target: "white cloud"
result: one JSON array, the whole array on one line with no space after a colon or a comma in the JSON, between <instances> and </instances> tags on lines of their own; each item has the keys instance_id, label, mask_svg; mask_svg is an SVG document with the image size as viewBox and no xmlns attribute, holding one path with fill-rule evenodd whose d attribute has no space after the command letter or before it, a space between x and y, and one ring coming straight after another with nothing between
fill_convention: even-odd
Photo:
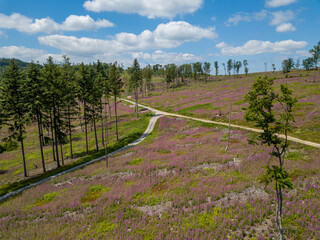
<instances>
[{"instance_id":1,"label":"white cloud","mask_svg":"<svg viewBox=\"0 0 320 240\"><path fill-rule=\"evenodd\" d=\"M201 58L192 54L186 53L166 52L158 50L153 53L149 53L137 52L132 53L132 58L136 58L145 60L146 61L150 61L151 63L155 63L164 64L173 63L180 64L188 62L201 61Z\"/></svg>"},{"instance_id":2,"label":"white cloud","mask_svg":"<svg viewBox=\"0 0 320 240\"><path fill-rule=\"evenodd\" d=\"M307 46L308 43L304 41L296 41L290 40L278 41L273 43L269 41L250 40L242 46L234 47L235 46L230 46L227 44L223 42L216 45L216 47L221 49L221 54L224 55L230 56L245 55L252 55L275 52L282 53L288 52L294 50L301 49Z\"/></svg>"},{"instance_id":3,"label":"white cloud","mask_svg":"<svg viewBox=\"0 0 320 240\"><path fill-rule=\"evenodd\" d=\"M286 23L294 19L295 17L295 13L293 11L289 10L285 11L280 11L271 13L272 15L272 19L270 23L270 25L275 26L275 25L279 25L285 23Z\"/></svg>"},{"instance_id":4,"label":"white cloud","mask_svg":"<svg viewBox=\"0 0 320 240\"><path fill-rule=\"evenodd\" d=\"M279 32L285 32L294 31L297 29L290 23L284 23L276 27L276 31Z\"/></svg>"},{"instance_id":5,"label":"white cloud","mask_svg":"<svg viewBox=\"0 0 320 240\"><path fill-rule=\"evenodd\" d=\"M4 14L0 14L0 28L11 29L15 29L21 32L33 34L36 33L50 33L60 31L72 31L91 30L108 27L112 27L114 24L105 19L94 21L89 15L83 16L70 15L62 24L57 23L52 19L48 17L40 19L32 19L22 15L18 13L13 13L12 15L8 16Z\"/></svg>"},{"instance_id":6,"label":"white cloud","mask_svg":"<svg viewBox=\"0 0 320 240\"><path fill-rule=\"evenodd\" d=\"M267 0L265 4L268 7L274 7L272 8L276 7L285 6L293 3L297 1L298 0Z\"/></svg>"},{"instance_id":7,"label":"white cloud","mask_svg":"<svg viewBox=\"0 0 320 240\"><path fill-rule=\"evenodd\" d=\"M114 24L107 20L103 19L99 19L95 21L88 15L84 16L70 15L70 16L66 18L61 27L63 31L64 30L72 31L91 30L101 28L113 27L115 25Z\"/></svg>"},{"instance_id":8,"label":"white cloud","mask_svg":"<svg viewBox=\"0 0 320 240\"><path fill-rule=\"evenodd\" d=\"M272 17L270 24L272 26L276 26L276 31L279 32L284 32L295 31L296 29L289 21L293 20L296 16L296 15L293 11L289 10L285 11L280 11L271 13Z\"/></svg>"},{"instance_id":9,"label":"white cloud","mask_svg":"<svg viewBox=\"0 0 320 240\"><path fill-rule=\"evenodd\" d=\"M212 39L218 37L213 27L205 28L201 28L190 24L186 22L170 22L166 24L161 24L152 32L148 30L143 31L139 36L131 33L119 33L111 40L87 38L79 38L72 36L56 35L44 36L37 38L41 44L61 49L64 53L76 55L89 55L93 56L102 52L109 54L122 53L126 53L132 51L138 51L152 49L172 48L177 47L186 42L194 41L198 41L205 38Z\"/></svg>"},{"instance_id":10,"label":"white cloud","mask_svg":"<svg viewBox=\"0 0 320 240\"><path fill-rule=\"evenodd\" d=\"M8 38L7 34L2 31L0 31L0 38Z\"/></svg>"},{"instance_id":11,"label":"white cloud","mask_svg":"<svg viewBox=\"0 0 320 240\"><path fill-rule=\"evenodd\" d=\"M38 59L38 57L45 54L46 53L42 50L36 49L32 49L21 46L6 46L0 48L0 54L2 57L9 58L14 58L26 60L34 59Z\"/></svg>"},{"instance_id":12,"label":"white cloud","mask_svg":"<svg viewBox=\"0 0 320 240\"><path fill-rule=\"evenodd\" d=\"M187 13L192 13L199 9L203 5L203 0L172 0L168 1L156 0L141 0L137 1L129 0L87 0L84 4L84 8L90 11L98 12L107 11L114 11L122 13L136 13L142 16L145 16L149 18L163 17L168 18L172 18L177 15Z\"/></svg>"},{"instance_id":13,"label":"white cloud","mask_svg":"<svg viewBox=\"0 0 320 240\"><path fill-rule=\"evenodd\" d=\"M233 26L238 25L239 22L244 21L249 22L254 20L259 21L260 21L264 20L267 16L268 12L265 10L261 10L260 12L250 13L245 13L243 12L237 13L233 15L229 18L225 24L228 26Z\"/></svg>"},{"instance_id":14,"label":"white cloud","mask_svg":"<svg viewBox=\"0 0 320 240\"><path fill-rule=\"evenodd\" d=\"M313 55L307 51L296 51L296 55L297 54L304 57L310 57Z\"/></svg>"}]
</instances>

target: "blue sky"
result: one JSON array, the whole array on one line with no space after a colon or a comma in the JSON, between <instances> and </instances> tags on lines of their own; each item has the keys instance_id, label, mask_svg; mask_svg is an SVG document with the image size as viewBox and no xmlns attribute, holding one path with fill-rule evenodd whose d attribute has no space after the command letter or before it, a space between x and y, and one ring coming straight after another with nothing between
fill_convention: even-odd
<instances>
[{"instance_id":1,"label":"blue sky","mask_svg":"<svg viewBox=\"0 0 320 240\"><path fill-rule=\"evenodd\" d=\"M27 61L33 60L43 62L51 55L57 62L61 61L62 55L67 54L74 63L84 62L88 63L98 60L105 62L112 62L117 61L127 66L131 65L133 58L137 58L143 67L146 63L155 64L175 63L179 64L200 61L219 62L220 66L220 74L224 73L221 64L229 59L242 60L247 59L249 64L249 72L264 71L266 66L269 71L273 62L279 70L282 60L290 57L301 60L309 56L308 52L320 39L320 0L314 0L169 0L63 0L46 1L40 0L0 0L0 57L18 58Z\"/></svg>"}]
</instances>

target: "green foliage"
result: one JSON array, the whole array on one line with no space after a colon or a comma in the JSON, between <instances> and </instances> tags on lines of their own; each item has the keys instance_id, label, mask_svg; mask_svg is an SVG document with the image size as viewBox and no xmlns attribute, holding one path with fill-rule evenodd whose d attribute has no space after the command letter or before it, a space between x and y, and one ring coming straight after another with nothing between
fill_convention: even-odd
<instances>
[{"instance_id":1,"label":"green foliage","mask_svg":"<svg viewBox=\"0 0 320 240\"><path fill-rule=\"evenodd\" d=\"M115 231L113 230L118 227L118 224L109 222L106 220L104 220L104 221L98 224L97 231L100 233Z\"/></svg>"},{"instance_id":2,"label":"green foliage","mask_svg":"<svg viewBox=\"0 0 320 240\"><path fill-rule=\"evenodd\" d=\"M140 158L136 158L138 159L134 159L128 162L127 164L130 165L138 165L144 161L144 159Z\"/></svg>"},{"instance_id":3,"label":"green foliage","mask_svg":"<svg viewBox=\"0 0 320 240\"><path fill-rule=\"evenodd\" d=\"M101 185L94 185L92 186L91 186L86 194L81 198L81 202L83 203L95 201L97 199L105 192L110 191L110 188L107 188Z\"/></svg>"},{"instance_id":4,"label":"green foliage","mask_svg":"<svg viewBox=\"0 0 320 240\"><path fill-rule=\"evenodd\" d=\"M13 139L8 139L5 143L1 145L0 143L0 153L2 153L6 151L10 151L14 150L18 148L18 144L17 142L12 140Z\"/></svg>"},{"instance_id":5,"label":"green foliage","mask_svg":"<svg viewBox=\"0 0 320 240\"><path fill-rule=\"evenodd\" d=\"M283 236L282 221L282 189L293 189L293 184L288 174L284 168L284 159L288 144L287 135L291 130L294 119L292 113L292 108L297 99L292 98L292 91L285 85L280 85L280 93L275 92L272 87L273 83L273 79L265 77L263 78L259 77L254 83L251 89L248 93L245 98L249 102L249 106L245 114L245 119L256 123L256 126L262 128L263 132L258 135L257 139L250 139L248 143L257 144L256 140L260 140L261 144L265 144L269 146L274 146L270 156L277 158L278 165L266 166L266 173L261 177L260 181L266 184L274 181L277 195L277 223L282 240ZM277 111L273 108L277 102L281 105L281 110ZM278 134L284 134L285 139L280 138Z\"/></svg>"},{"instance_id":6,"label":"green foliage","mask_svg":"<svg viewBox=\"0 0 320 240\"><path fill-rule=\"evenodd\" d=\"M34 205L35 206L42 206L54 200L54 199L57 195L59 193L55 192L51 192L53 193L48 193L42 196L42 198L36 201Z\"/></svg>"}]
</instances>

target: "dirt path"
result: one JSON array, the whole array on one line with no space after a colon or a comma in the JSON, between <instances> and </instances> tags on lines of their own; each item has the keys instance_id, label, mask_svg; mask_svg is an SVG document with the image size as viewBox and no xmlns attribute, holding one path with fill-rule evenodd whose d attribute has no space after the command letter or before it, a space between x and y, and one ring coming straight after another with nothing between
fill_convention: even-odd
<instances>
[{"instance_id":1,"label":"dirt path","mask_svg":"<svg viewBox=\"0 0 320 240\"><path fill-rule=\"evenodd\" d=\"M162 111L143 105L139 104L140 107L148 109L151 111L155 112L156 114L160 114L168 116L172 116L182 118L189 119L193 120L207 123L211 123L224 126L229 126L229 124L227 123L220 122L191 117L178 114L170 113ZM320 144L318 143L308 141L299 139L294 137L288 136L288 140L310 146L318 148L320 148ZM242 129L250 131L259 133L263 131L262 130L248 127L238 125L230 124L231 127L235 128ZM121 99L131 104L135 104L135 102L125 99ZM281 134L279 135L281 138L285 138L285 136Z\"/></svg>"},{"instance_id":2,"label":"dirt path","mask_svg":"<svg viewBox=\"0 0 320 240\"><path fill-rule=\"evenodd\" d=\"M15 196L30 188L34 187L50 180L70 172L72 172L76 170L105 159L115 154L120 152L131 148L137 145L143 141L153 130L156 123L159 118L163 116L162 114L156 113L150 120L147 128L145 131L138 139L124 147L104 156L101 157L93 160L89 162L85 163L59 173L34 183L22 188L16 190L6 194L0 197L0 203L10 198L11 197Z\"/></svg>"}]
</instances>

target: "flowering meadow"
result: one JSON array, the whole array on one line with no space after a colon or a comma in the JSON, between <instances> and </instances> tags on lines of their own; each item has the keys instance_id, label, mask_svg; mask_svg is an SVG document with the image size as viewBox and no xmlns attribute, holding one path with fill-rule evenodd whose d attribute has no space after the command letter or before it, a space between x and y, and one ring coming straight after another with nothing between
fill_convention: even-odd
<instances>
[{"instance_id":1,"label":"flowering meadow","mask_svg":"<svg viewBox=\"0 0 320 240\"><path fill-rule=\"evenodd\" d=\"M259 76L265 76L260 74L254 74L235 76L219 76L211 77L209 82L199 81L193 81L186 86L167 91L161 90L159 83L157 90L149 97L142 99L141 102L149 106L165 111L178 113L184 115L218 121L229 122L230 105L232 104L232 111L231 122L235 124L248 125L243 118L244 112L243 108L248 105L244 100L244 96L249 90L253 82ZM283 74L279 72L274 73L267 73L269 77L275 78L274 83L275 89L279 88L280 84L288 84L288 87L293 91L293 95L298 101L295 105L293 112L295 117L294 130L290 135L303 139L320 143L320 91L319 78L320 74L316 74L315 71L294 70L288 74ZM276 106L280 108L280 105Z\"/></svg>"},{"instance_id":2,"label":"flowering meadow","mask_svg":"<svg viewBox=\"0 0 320 240\"><path fill-rule=\"evenodd\" d=\"M0 239L274 239L277 235L275 220L275 194L273 185L264 186L259 183L259 179L265 171L264 167L269 161L273 161L268 153L272 150L267 147L248 145L247 140L251 134L243 130L232 129L229 150L225 152L227 141L227 129L219 126L176 118L163 117L158 120L157 129L139 145L108 159L109 167L103 161L57 178L26 191L18 196L0 204ZM284 193L284 228L287 239L320 239L320 168L319 162L320 150L292 143L287 153L285 166L294 182L294 189Z\"/></svg>"}]
</instances>

